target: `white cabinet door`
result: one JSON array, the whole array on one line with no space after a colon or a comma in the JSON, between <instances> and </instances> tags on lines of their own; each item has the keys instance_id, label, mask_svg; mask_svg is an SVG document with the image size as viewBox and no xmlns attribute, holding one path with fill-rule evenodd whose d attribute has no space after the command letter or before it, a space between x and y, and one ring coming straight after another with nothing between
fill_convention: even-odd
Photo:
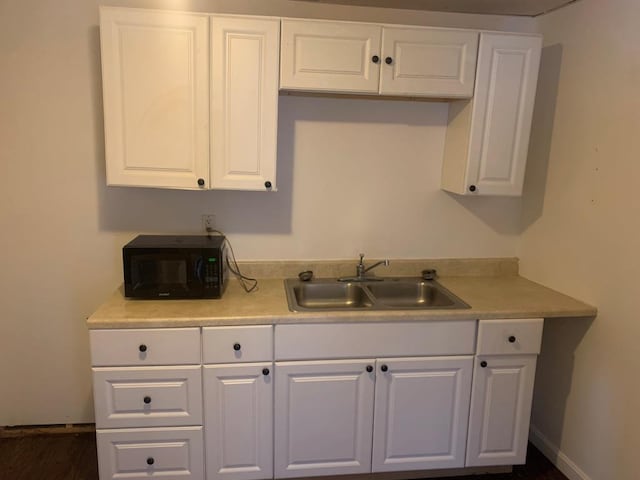
<instances>
[{"instance_id":1,"label":"white cabinet door","mask_svg":"<svg viewBox=\"0 0 640 480\"><path fill-rule=\"evenodd\" d=\"M378 359L375 393L374 437L373 444L373 472L432 469L439 468L455 468L464 466L473 356L457 357L406 358L402 359Z\"/></svg>"},{"instance_id":2,"label":"white cabinet door","mask_svg":"<svg viewBox=\"0 0 640 480\"><path fill-rule=\"evenodd\" d=\"M494 33L482 33L480 39L475 90L472 102L454 102L450 107L442 175L442 188L460 194L521 196L524 177L541 51L541 36Z\"/></svg>"},{"instance_id":3,"label":"white cabinet door","mask_svg":"<svg viewBox=\"0 0 640 480\"><path fill-rule=\"evenodd\" d=\"M476 192L491 195L520 195L522 190L541 52L541 36L517 36L505 34L482 34L481 38L477 74L477 82L470 143L470 158L467 184L476 186Z\"/></svg>"},{"instance_id":4,"label":"white cabinet door","mask_svg":"<svg viewBox=\"0 0 640 480\"><path fill-rule=\"evenodd\" d=\"M277 128L279 57L279 41L280 23L279 19L244 17L212 16L211 55L212 80L211 89L211 188L222 189L255 190L276 190Z\"/></svg>"},{"instance_id":5,"label":"white cabinet door","mask_svg":"<svg viewBox=\"0 0 640 480\"><path fill-rule=\"evenodd\" d=\"M476 358L470 413L466 466L508 465L525 463L536 362L536 355L514 355L512 356L480 356Z\"/></svg>"},{"instance_id":6,"label":"white cabinet door","mask_svg":"<svg viewBox=\"0 0 640 480\"><path fill-rule=\"evenodd\" d=\"M371 448L373 417L374 371L368 372L367 366L373 367L374 360L343 360L309 362L276 362L275 419L275 478L368 473L371 467Z\"/></svg>"},{"instance_id":7,"label":"white cabinet door","mask_svg":"<svg viewBox=\"0 0 640 480\"><path fill-rule=\"evenodd\" d=\"M384 95L394 95L455 98L460 97L467 98L472 96L473 92L478 42L478 32L472 31L438 29L385 27L383 31L382 50L382 67L380 93Z\"/></svg>"},{"instance_id":8,"label":"white cabinet door","mask_svg":"<svg viewBox=\"0 0 640 480\"><path fill-rule=\"evenodd\" d=\"M122 429L97 430L96 437L100 480L133 479L147 479L180 480L184 479L203 480L204 474L202 427L176 427L168 428Z\"/></svg>"},{"instance_id":9,"label":"white cabinet door","mask_svg":"<svg viewBox=\"0 0 640 480\"><path fill-rule=\"evenodd\" d=\"M378 93L380 69L380 56L381 26L362 23L282 19L280 88L291 90L302 90L344 93ZM377 55L377 63L372 59Z\"/></svg>"},{"instance_id":10,"label":"white cabinet door","mask_svg":"<svg viewBox=\"0 0 640 480\"><path fill-rule=\"evenodd\" d=\"M478 39L478 33L474 31L403 27L390 27L363 23L284 19L282 24L280 89L324 92L458 98L472 96L473 90Z\"/></svg>"},{"instance_id":11,"label":"white cabinet door","mask_svg":"<svg viewBox=\"0 0 640 480\"><path fill-rule=\"evenodd\" d=\"M208 19L206 15L100 7L100 21L105 129L105 150L108 185L119 185L193 189L205 188L209 180L209 118Z\"/></svg>"},{"instance_id":12,"label":"white cabinet door","mask_svg":"<svg viewBox=\"0 0 640 480\"><path fill-rule=\"evenodd\" d=\"M273 403L272 362L229 365L205 365L203 374L204 392L206 458L207 480L217 479L248 480L273 478Z\"/></svg>"}]
</instances>

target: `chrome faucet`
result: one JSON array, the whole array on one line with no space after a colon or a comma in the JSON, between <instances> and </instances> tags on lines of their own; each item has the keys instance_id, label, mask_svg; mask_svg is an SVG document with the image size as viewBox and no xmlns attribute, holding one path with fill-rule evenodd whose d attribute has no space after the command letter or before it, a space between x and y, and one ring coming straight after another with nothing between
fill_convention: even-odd
<instances>
[{"instance_id":1,"label":"chrome faucet","mask_svg":"<svg viewBox=\"0 0 640 480\"><path fill-rule=\"evenodd\" d=\"M364 280L369 279L366 277L366 273L381 265L388 266L390 263L388 259L382 260L366 268L363 261L364 254L360 253L359 256L360 257L359 262L356 267L356 280Z\"/></svg>"}]
</instances>

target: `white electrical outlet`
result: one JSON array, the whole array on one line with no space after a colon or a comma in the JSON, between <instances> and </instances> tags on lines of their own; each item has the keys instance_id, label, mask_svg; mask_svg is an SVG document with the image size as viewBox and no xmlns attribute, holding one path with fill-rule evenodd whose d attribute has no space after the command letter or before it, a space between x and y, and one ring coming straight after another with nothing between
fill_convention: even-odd
<instances>
[{"instance_id":1,"label":"white electrical outlet","mask_svg":"<svg viewBox=\"0 0 640 480\"><path fill-rule=\"evenodd\" d=\"M202 217L202 226L205 232L211 232L211 231L215 230L216 226L215 225L215 214L203 214Z\"/></svg>"}]
</instances>

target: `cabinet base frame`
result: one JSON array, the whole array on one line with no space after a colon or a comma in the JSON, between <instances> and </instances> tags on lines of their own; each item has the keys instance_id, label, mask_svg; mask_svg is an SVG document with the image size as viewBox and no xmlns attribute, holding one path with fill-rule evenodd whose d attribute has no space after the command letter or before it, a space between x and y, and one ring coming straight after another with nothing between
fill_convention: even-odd
<instances>
[{"instance_id":1,"label":"cabinet base frame","mask_svg":"<svg viewBox=\"0 0 640 480\"><path fill-rule=\"evenodd\" d=\"M413 471L385 472L364 474L357 474L315 477L324 480L396 480L419 479L437 478L446 477L456 477L474 475L511 473L514 466L508 465L506 466L469 467L449 469L440 469ZM308 480L310 477L297 477L289 480Z\"/></svg>"}]
</instances>

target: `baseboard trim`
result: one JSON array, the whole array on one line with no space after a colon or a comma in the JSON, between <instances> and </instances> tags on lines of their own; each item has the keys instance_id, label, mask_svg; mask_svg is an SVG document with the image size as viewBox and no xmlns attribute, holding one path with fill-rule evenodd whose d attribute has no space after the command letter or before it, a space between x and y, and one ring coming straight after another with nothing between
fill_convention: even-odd
<instances>
[{"instance_id":1,"label":"baseboard trim","mask_svg":"<svg viewBox=\"0 0 640 480\"><path fill-rule=\"evenodd\" d=\"M95 424L57 424L53 425L30 425L8 426L0 426L0 438L13 438L43 435L60 435L69 434L88 433L95 432Z\"/></svg>"},{"instance_id":2,"label":"baseboard trim","mask_svg":"<svg viewBox=\"0 0 640 480\"><path fill-rule=\"evenodd\" d=\"M529 439L532 444L546 457L570 480L593 480L579 467L538 429L534 425L530 425Z\"/></svg>"}]
</instances>

